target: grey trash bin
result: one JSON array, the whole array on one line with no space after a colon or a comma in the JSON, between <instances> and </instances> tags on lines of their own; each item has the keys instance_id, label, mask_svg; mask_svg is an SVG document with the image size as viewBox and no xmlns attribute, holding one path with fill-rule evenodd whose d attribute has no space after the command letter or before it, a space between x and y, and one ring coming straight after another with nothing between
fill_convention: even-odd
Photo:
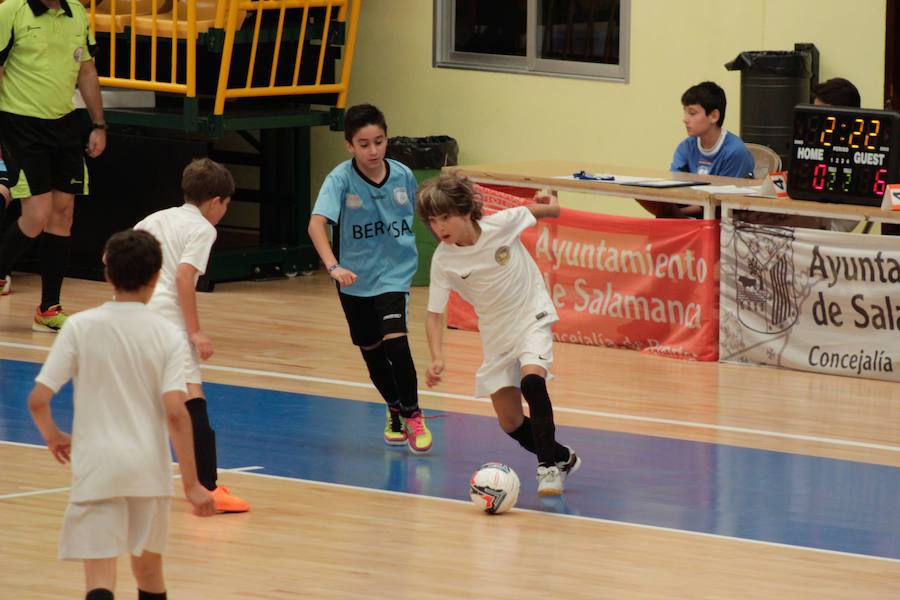
<instances>
[{"instance_id":1,"label":"grey trash bin","mask_svg":"<svg viewBox=\"0 0 900 600\"><path fill-rule=\"evenodd\" d=\"M809 103L811 86L817 81L818 53L811 44L804 49L791 51L746 51L741 53L732 61L725 65L727 70L741 70L741 93L740 136L744 142L760 144L773 149L781 156L783 163L787 165L793 129L793 109L798 104Z\"/></svg>"}]
</instances>

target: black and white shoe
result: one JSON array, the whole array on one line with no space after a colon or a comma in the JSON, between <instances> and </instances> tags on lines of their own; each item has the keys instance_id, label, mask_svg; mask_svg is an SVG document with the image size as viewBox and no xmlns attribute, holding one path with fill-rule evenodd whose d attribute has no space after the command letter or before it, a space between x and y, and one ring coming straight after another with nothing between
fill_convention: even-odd
<instances>
[{"instance_id":1,"label":"black and white shoe","mask_svg":"<svg viewBox=\"0 0 900 600\"><path fill-rule=\"evenodd\" d=\"M569 458L565 461L560 461L556 463L558 469L564 480L570 475L576 472L582 466L582 460L570 446L563 444L563 446L569 450Z\"/></svg>"}]
</instances>

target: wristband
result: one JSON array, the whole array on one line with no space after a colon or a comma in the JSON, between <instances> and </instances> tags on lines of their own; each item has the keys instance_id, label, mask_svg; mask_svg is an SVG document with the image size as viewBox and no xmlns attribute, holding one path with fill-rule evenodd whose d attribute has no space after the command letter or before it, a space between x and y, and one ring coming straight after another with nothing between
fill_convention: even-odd
<instances>
[{"instance_id":1,"label":"wristband","mask_svg":"<svg viewBox=\"0 0 900 600\"><path fill-rule=\"evenodd\" d=\"M92 125L92 130L95 129L101 129L106 130L107 128L107 124L105 123L94 122Z\"/></svg>"},{"instance_id":2,"label":"wristband","mask_svg":"<svg viewBox=\"0 0 900 600\"><path fill-rule=\"evenodd\" d=\"M340 263L336 263L327 268L327 272L330 273L331 273L341 266L338 264Z\"/></svg>"}]
</instances>

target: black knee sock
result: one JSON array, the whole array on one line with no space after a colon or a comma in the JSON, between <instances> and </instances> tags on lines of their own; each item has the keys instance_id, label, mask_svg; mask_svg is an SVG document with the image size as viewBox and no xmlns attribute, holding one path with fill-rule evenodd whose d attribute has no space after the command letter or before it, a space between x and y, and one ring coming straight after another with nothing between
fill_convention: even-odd
<instances>
[{"instance_id":1,"label":"black knee sock","mask_svg":"<svg viewBox=\"0 0 900 600\"><path fill-rule=\"evenodd\" d=\"M60 304L60 298L61 288L69 260L71 245L71 236L59 236L45 232L41 237L40 248L40 266L42 285L41 311L46 311L52 306Z\"/></svg>"},{"instance_id":2,"label":"black knee sock","mask_svg":"<svg viewBox=\"0 0 900 600\"><path fill-rule=\"evenodd\" d=\"M210 424L208 418L206 402L204 398L198 397L187 401L185 405L190 415L193 435L195 460L200 483L210 491L214 490L217 486L217 460L215 440L215 433Z\"/></svg>"},{"instance_id":3,"label":"black knee sock","mask_svg":"<svg viewBox=\"0 0 900 600\"><path fill-rule=\"evenodd\" d=\"M391 366L394 380L397 386L401 416L408 417L419 410L417 391L417 375L410 349L407 336L386 339L382 344Z\"/></svg>"},{"instance_id":4,"label":"black knee sock","mask_svg":"<svg viewBox=\"0 0 900 600\"><path fill-rule=\"evenodd\" d=\"M530 417L525 416L521 425L515 431L505 433L519 443L522 447L531 453L536 454L533 431ZM554 442L554 454L555 462L566 462L569 458L569 450L564 446L558 442Z\"/></svg>"},{"instance_id":5,"label":"black knee sock","mask_svg":"<svg viewBox=\"0 0 900 600\"><path fill-rule=\"evenodd\" d=\"M167 600L167 592L157 593L153 593L138 589L138 600Z\"/></svg>"},{"instance_id":6,"label":"black knee sock","mask_svg":"<svg viewBox=\"0 0 900 600\"><path fill-rule=\"evenodd\" d=\"M529 407L535 450L540 466L551 466L555 464L555 428L552 409L544 378L530 373L521 380L521 390Z\"/></svg>"},{"instance_id":7,"label":"black knee sock","mask_svg":"<svg viewBox=\"0 0 900 600\"><path fill-rule=\"evenodd\" d=\"M27 237L16 222L11 225L2 236L2 241L0 241L0 278L4 278L10 273L13 263L27 250L35 239Z\"/></svg>"},{"instance_id":8,"label":"black knee sock","mask_svg":"<svg viewBox=\"0 0 900 600\"><path fill-rule=\"evenodd\" d=\"M362 355L367 367L371 380L382 397L389 406L398 406L398 392L392 369L386 353L383 344L379 344L376 348L366 349L360 348Z\"/></svg>"},{"instance_id":9,"label":"black knee sock","mask_svg":"<svg viewBox=\"0 0 900 600\"><path fill-rule=\"evenodd\" d=\"M85 600L114 600L114 596L113 592L107 589L101 588L96 588L91 590L86 593Z\"/></svg>"}]
</instances>

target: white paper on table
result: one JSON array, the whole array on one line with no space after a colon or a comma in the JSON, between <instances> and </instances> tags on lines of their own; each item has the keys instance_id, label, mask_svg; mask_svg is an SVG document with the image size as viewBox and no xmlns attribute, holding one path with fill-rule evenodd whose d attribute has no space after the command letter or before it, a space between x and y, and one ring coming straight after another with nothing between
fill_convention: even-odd
<instances>
[{"instance_id":1,"label":"white paper on table","mask_svg":"<svg viewBox=\"0 0 900 600\"><path fill-rule=\"evenodd\" d=\"M704 185L702 186L693 186L692 189L703 191L705 191L711 194L722 194L726 195L730 194L739 195L763 196L761 186L713 185Z\"/></svg>"}]
</instances>

